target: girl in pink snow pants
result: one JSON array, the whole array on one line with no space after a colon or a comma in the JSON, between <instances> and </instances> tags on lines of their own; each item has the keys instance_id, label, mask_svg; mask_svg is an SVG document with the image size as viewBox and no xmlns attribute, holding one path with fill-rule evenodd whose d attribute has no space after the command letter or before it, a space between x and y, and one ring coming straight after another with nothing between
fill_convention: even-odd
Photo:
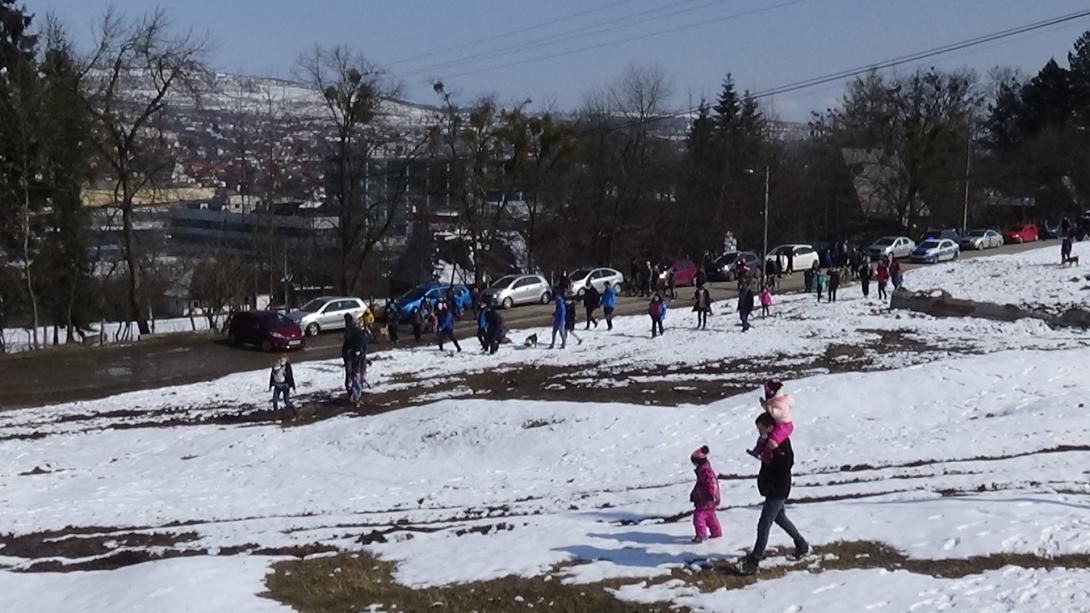
<instances>
[{"instance_id":1,"label":"girl in pink snow pants","mask_svg":"<svg viewBox=\"0 0 1090 613\"><path fill-rule=\"evenodd\" d=\"M696 483L690 495L690 499L694 504L694 511L693 520L695 531L695 536L692 540L697 543L702 542L709 538L717 538L723 535L716 513L716 509L720 502L720 494L717 480L717 476L708 459L709 448L705 445L696 450L691 456L691 460L695 467Z\"/></svg>"}]
</instances>

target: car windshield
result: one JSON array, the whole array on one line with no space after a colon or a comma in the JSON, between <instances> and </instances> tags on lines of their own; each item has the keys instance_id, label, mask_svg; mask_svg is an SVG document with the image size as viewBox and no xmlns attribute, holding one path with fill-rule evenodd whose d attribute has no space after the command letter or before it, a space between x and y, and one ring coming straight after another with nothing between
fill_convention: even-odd
<instances>
[{"instance_id":1,"label":"car windshield","mask_svg":"<svg viewBox=\"0 0 1090 613\"><path fill-rule=\"evenodd\" d=\"M299 310L305 312L310 313L314 313L320 310L328 301L323 299L314 299L301 306Z\"/></svg>"},{"instance_id":2,"label":"car windshield","mask_svg":"<svg viewBox=\"0 0 1090 613\"><path fill-rule=\"evenodd\" d=\"M876 241L875 245L880 246L886 246L891 245L895 242L895 238L888 237L884 237Z\"/></svg>"},{"instance_id":3,"label":"car windshield","mask_svg":"<svg viewBox=\"0 0 1090 613\"><path fill-rule=\"evenodd\" d=\"M291 319L280 313L268 313L262 317L262 322L266 327L271 328L289 326L294 323Z\"/></svg>"},{"instance_id":4,"label":"car windshield","mask_svg":"<svg viewBox=\"0 0 1090 613\"><path fill-rule=\"evenodd\" d=\"M737 259L739 255L738 253L729 253L720 257L719 261L721 265L729 265L734 263Z\"/></svg>"},{"instance_id":5,"label":"car windshield","mask_svg":"<svg viewBox=\"0 0 1090 613\"><path fill-rule=\"evenodd\" d=\"M786 255L792 252L792 246L782 246L775 249L772 253L778 255Z\"/></svg>"},{"instance_id":6,"label":"car windshield","mask_svg":"<svg viewBox=\"0 0 1090 613\"><path fill-rule=\"evenodd\" d=\"M511 285L516 280L517 276L506 276L497 280L493 283L491 287L497 289L505 289Z\"/></svg>"},{"instance_id":7,"label":"car windshield","mask_svg":"<svg viewBox=\"0 0 1090 613\"><path fill-rule=\"evenodd\" d=\"M973 237L981 237L985 235L985 231L983 230L973 230L968 233L968 236Z\"/></svg>"},{"instance_id":8,"label":"car windshield","mask_svg":"<svg viewBox=\"0 0 1090 613\"><path fill-rule=\"evenodd\" d=\"M418 287L410 290L406 292L401 296L401 300L405 302L410 302L415 301L420 299L424 296L426 289Z\"/></svg>"},{"instance_id":9,"label":"car windshield","mask_svg":"<svg viewBox=\"0 0 1090 613\"><path fill-rule=\"evenodd\" d=\"M1017 226L1012 226L1008 229L1012 232L1016 232L1021 231L1023 230L1023 226L1019 225L1015 225Z\"/></svg>"},{"instance_id":10,"label":"car windshield","mask_svg":"<svg viewBox=\"0 0 1090 613\"><path fill-rule=\"evenodd\" d=\"M576 280L584 278L589 275L591 269L580 269L570 274L570 279Z\"/></svg>"},{"instance_id":11,"label":"car windshield","mask_svg":"<svg viewBox=\"0 0 1090 613\"><path fill-rule=\"evenodd\" d=\"M933 249L939 247L939 241L929 240L924 242L919 246L923 249Z\"/></svg>"}]
</instances>

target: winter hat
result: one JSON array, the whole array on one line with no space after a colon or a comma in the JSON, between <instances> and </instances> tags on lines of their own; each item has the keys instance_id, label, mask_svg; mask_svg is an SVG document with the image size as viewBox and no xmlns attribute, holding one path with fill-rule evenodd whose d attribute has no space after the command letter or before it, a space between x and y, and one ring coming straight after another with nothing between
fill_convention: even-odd
<instances>
[{"instance_id":1,"label":"winter hat","mask_svg":"<svg viewBox=\"0 0 1090 613\"><path fill-rule=\"evenodd\" d=\"M694 464L698 464L703 463L707 461L707 456L710 452L708 445L704 445L699 448L693 452L690 458Z\"/></svg>"},{"instance_id":2,"label":"winter hat","mask_svg":"<svg viewBox=\"0 0 1090 613\"><path fill-rule=\"evenodd\" d=\"M769 399L775 396L783 387L783 382L778 378L770 378L765 383L763 389L764 389L765 399Z\"/></svg>"}]
</instances>

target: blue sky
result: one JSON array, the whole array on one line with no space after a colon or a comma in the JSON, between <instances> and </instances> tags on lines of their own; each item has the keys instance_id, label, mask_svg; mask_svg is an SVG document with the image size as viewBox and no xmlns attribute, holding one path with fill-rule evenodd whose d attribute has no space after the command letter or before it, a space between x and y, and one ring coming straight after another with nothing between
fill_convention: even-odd
<instances>
[{"instance_id":1,"label":"blue sky","mask_svg":"<svg viewBox=\"0 0 1090 613\"><path fill-rule=\"evenodd\" d=\"M713 99L726 72L732 72L739 86L758 91L825 73L866 64L1088 8L1084 0L794 0L505 0L188 0L160 2L178 25L208 33L216 44L211 60L215 69L257 75L290 77L297 56L315 45L348 44L401 79L408 99L429 103L436 101L429 83L438 78L467 98L493 93L504 103L532 98L535 106L577 107L590 89L611 82L630 64L656 64L671 76L674 107L683 108L703 95ZM1010 65L1032 74L1052 56L1063 62L1077 35L1090 29L1090 18L924 62L941 68L970 67L984 75L995 65ZM55 12L83 45L91 39L92 27L110 2L97 0L23 0L32 13ZM769 100L770 110L783 119L805 119L810 112L834 104L844 87L835 83ZM136 16L156 4L137 0L114 0L112 5ZM494 69L500 65L526 61L519 65ZM601 48L573 52L597 44ZM534 44L521 50L509 47Z\"/></svg>"}]
</instances>

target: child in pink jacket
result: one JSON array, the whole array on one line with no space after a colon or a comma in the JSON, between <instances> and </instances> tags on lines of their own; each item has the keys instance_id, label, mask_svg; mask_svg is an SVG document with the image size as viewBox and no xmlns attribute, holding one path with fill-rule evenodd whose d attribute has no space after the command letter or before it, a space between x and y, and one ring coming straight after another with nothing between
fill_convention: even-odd
<instances>
[{"instance_id":1,"label":"child in pink jacket","mask_svg":"<svg viewBox=\"0 0 1090 613\"><path fill-rule=\"evenodd\" d=\"M695 530L695 536L691 542L698 543L706 541L710 530L710 538L718 538L722 536L720 524L716 513L716 509L720 502L720 495L716 473L708 461L709 447L705 445L694 451L690 458L695 467L696 481L690 495L690 501L694 503L693 523Z\"/></svg>"},{"instance_id":2,"label":"child in pink jacket","mask_svg":"<svg viewBox=\"0 0 1090 613\"><path fill-rule=\"evenodd\" d=\"M770 290L766 285L760 293L759 297L762 310L762 317L768 316L770 308L772 304L772 295Z\"/></svg>"},{"instance_id":3,"label":"child in pink jacket","mask_svg":"<svg viewBox=\"0 0 1090 613\"><path fill-rule=\"evenodd\" d=\"M764 397L759 401L762 407L777 423L767 435L761 435L753 449L747 452L765 462L772 460L773 451L786 439L793 433L793 425L792 410L795 403L790 396L782 392L783 383L779 378L771 378L764 385Z\"/></svg>"}]
</instances>

